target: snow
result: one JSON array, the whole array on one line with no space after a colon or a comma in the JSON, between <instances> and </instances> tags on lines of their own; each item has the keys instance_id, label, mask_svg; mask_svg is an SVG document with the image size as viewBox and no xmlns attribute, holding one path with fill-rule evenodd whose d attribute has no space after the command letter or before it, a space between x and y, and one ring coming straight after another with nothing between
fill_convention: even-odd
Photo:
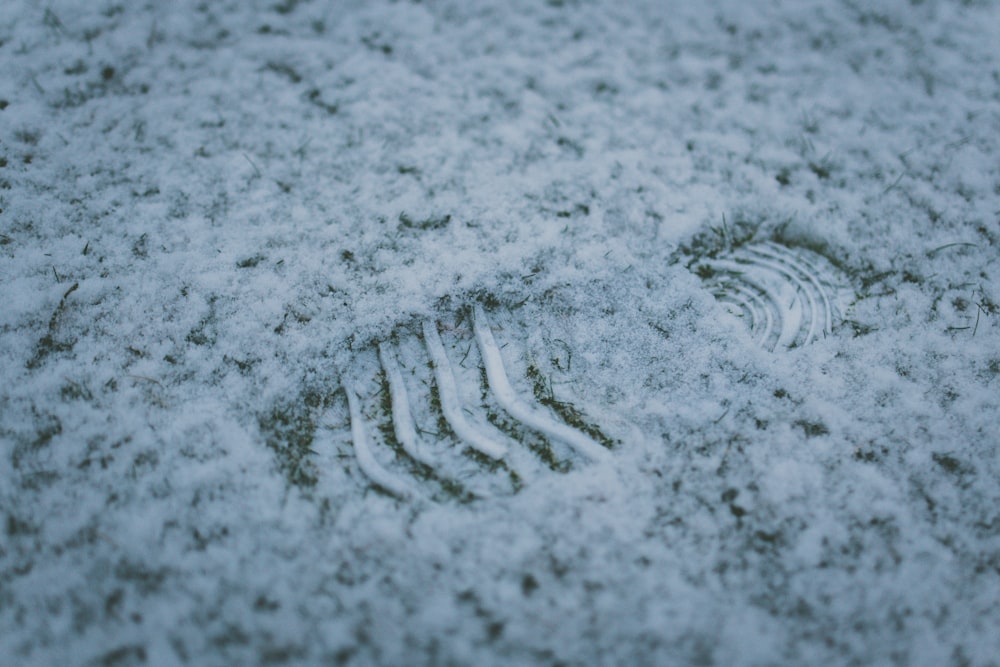
<instances>
[{"instance_id":1,"label":"snow","mask_svg":"<svg viewBox=\"0 0 1000 667\"><path fill-rule=\"evenodd\" d=\"M659 3L568 0L497 2L105 2L0 2L0 665L436 664L823 664L1000 665L1000 370L998 270L1000 227L1000 4L938 0ZM798 290L773 269L757 306L796 347L763 348L751 314L715 298L742 279L712 283L699 266L759 268L762 247L773 265L786 249L801 263ZM437 328L469 428L508 447L502 463L469 454L443 421L423 329ZM561 432L613 447L596 462L510 416L484 379L488 369L505 373L515 397ZM426 466L395 449L379 344L396 358ZM807 331L806 283L834 300L833 331ZM496 348L479 351L472 312L488 319ZM399 499L371 484L370 471L415 492ZM350 412L365 433L368 459L357 458Z\"/></svg>"}]
</instances>

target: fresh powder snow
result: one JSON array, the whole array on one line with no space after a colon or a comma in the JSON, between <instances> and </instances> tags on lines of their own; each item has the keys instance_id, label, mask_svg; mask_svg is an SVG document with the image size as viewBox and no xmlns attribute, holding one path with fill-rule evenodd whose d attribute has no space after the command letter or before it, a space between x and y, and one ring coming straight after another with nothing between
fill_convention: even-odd
<instances>
[{"instance_id":1,"label":"fresh powder snow","mask_svg":"<svg viewBox=\"0 0 1000 667\"><path fill-rule=\"evenodd\" d=\"M4 0L0 15L0 665L1000 665L1000 4L990 0L776 1L531 0L96 2Z\"/></svg>"}]
</instances>

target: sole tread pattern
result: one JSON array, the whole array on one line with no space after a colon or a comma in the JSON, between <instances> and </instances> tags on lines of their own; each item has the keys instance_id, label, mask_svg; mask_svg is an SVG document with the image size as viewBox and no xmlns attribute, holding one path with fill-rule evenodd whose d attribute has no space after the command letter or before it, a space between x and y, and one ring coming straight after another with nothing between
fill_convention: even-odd
<instances>
[{"instance_id":1,"label":"sole tread pattern","mask_svg":"<svg viewBox=\"0 0 1000 667\"><path fill-rule=\"evenodd\" d=\"M585 463L610 464L613 442L572 403L557 399L550 379L529 354L516 352L517 344L504 349L497 338L518 337L493 324L500 321L523 335L529 335L515 313L499 309L489 315L482 305L472 305L448 322L431 320L398 328L391 336L358 352L342 379L347 409L337 401L329 407L326 421L335 431L349 425L348 448L352 450L356 468L373 486L396 497L467 501L512 493L544 474L565 472ZM767 350L800 347L833 333L852 295L846 277L821 255L804 248L763 241L689 263L726 310L745 321L754 340Z\"/></svg>"},{"instance_id":2,"label":"sole tread pattern","mask_svg":"<svg viewBox=\"0 0 1000 667\"><path fill-rule=\"evenodd\" d=\"M426 320L421 325L421 345L415 346L416 334L399 331L394 342L383 341L377 345L378 371L382 379L379 389L368 395L351 382L345 382L352 444L359 470L378 488L400 498L453 496L463 500L512 492L547 468L558 471L569 470L575 461L610 461L609 450L586 433L566 423L547 407L516 392L508 375L504 357L484 308L476 305L472 310L472 341L468 331L448 334L452 340L445 342L437 322ZM414 474L439 486L423 494L408 477ZM586 431L599 432L596 426L587 425ZM422 414L422 420L415 420L414 413Z\"/></svg>"},{"instance_id":3,"label":"sole tread pattern","mask_svg":"<svg viewBox=\"0 0 1000 667\"><path fill-rule=\"evenodd\" d=\"M847 279L824 256L804 248L787 246L770 241L741 247L714 258L698 261L697 273L705 279L707 286L728 311L745 321L758 344L769 351L784 348L794 348L812 343L829 335L840 322L849 296Z\"/></svg>"}]
</instances>

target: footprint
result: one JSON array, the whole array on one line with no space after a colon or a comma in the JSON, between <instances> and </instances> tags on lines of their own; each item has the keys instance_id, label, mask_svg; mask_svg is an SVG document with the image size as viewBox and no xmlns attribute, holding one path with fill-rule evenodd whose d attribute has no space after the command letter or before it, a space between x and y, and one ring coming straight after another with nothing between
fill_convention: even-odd
<instances>
[{"instance_id":1,"label":"footprint","mask_svg":"<svg viewBox=\"0 0 1000 667\"><path fill-rule=\"evenodd\" d=\"M609 439L570 405L557 402L536 385L540 380L533 365L517 384L532 387L527 391L518 391L508 372L518 347L511 340L503 349L497 339L502 331L493 325L484 308L475 304L462 318L443 327L431 320L423 321L418 331L403 326L390 340L381 341L352 374L343 383L347 398L351 437L358 466L374 486L401 498L427 497L465 500L514 492L535 478L553 471L564 472L577 465L610 461Z\"/></svg>"},{"instance_id":2,"label":"footprint","mask_svg":"<svg viewBox=\"0 0 1000 667\"><path fill-rule=\"evenodd\" d=\"M344 453L375 488L399 497L465 501L514 493L540 477L595 463L608 464L613 442L573 404L555 398L550 381L517 341L515 331L531 330L532 325L518 321L518 311L471 305L447 320L402 324L386 338L358 350L341 376L341 390L309 403L326 416L318 420L311 409L305 417L292 419L280 411L261 423L276 424L270 444L286 461L283 468L295 484L307 470L306 482L315 483L316 472L309 458L316 423L323 422L349 450ZM807 249L768 241L747 245L692 261L689 265L729 312L745 321L754 339L768 351L806 345L833 333L853 295L847 277L822 255Z\"/></svg>"},{"instance_id":3,"label":"footprint","mask_svg":"<svg viewBox=\"0 0 1000 667\"><path fill-rule=\"evenodd\" d=\"M713 258L706 258L696 262L695 271L726 309L746 322L758 344L769 351L806 345L831 334L841 320L851 297L848 278L822 255L807 249L769 241L740 247Z\"/></svg>"}]
</instances>

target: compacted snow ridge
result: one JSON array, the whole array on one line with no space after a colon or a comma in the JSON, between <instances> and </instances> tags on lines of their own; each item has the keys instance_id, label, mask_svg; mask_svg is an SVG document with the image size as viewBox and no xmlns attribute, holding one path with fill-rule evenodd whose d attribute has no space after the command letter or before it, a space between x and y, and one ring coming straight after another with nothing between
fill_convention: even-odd
<instances>
[{"instance_id":1,"label":"compacted snow ridge","mask_svg":"<svg viewBox=\"0 0 1000 667\"><path fill-rule=\"evenodd\" d=\"M850 304L849 280L820 256L805 249L785 247L770 241L757 245L746 246L699 265L698 272L706 276L715 295L724 303L731 304L738 316L746 318L749 326L764 347L773 351L776 346L788 347L810 343L828 335L839 322L842 302Z\"/></svg>"},{"instance_id":2,"label":"compacted snow ridge","mask_svg":"<svg viewBox=\"0 0 1000 667\"><path fill-rule=\"evenodd\" d=\"M776 1L447 0L3 1L0 15L0 665L718 665L855 665L1000 666L1000 3L990 0Z\"/></svg>"},{"instance_id":3,"label":"compacted snow ridge","mask_svg":"<svg viewBox=\"0 0 1000 667\"><path fill-rule=\"evenodd\" d=\"M506 445L496 442L473 426L466 418L451 364L442 343L435 323L426 320L423 328L424 338L435 372L435 377L443 415L457 436L479 452L495 459L502 459L506 452Z\"/></svg>"},{"instance_id":4,"label":"compacted snow ridge","mask_svg":"<svg viewBox=\"0 0 1000 667\"><path fill-rule=\"evenodd\" d=\"M507 377L500 350L491 331L485 313L480 306L475 306L474 331L490 386L495 394L497 402L512 416L547 437L564 442L591 460L607 461L607 455L600 445L585 435L547 416L524 402L516 393Z\"/></svg>"},{"instance_id":5,"label":"compacted snow ridge","mask_svg":"<svg viewBox=\"0 0 1000 667\"><path fill-rule=\"evenodd\" d=\"M395 476L380 465L371 452L358 397L352 387L347 387L345 391L350 412L352 436L358 465L373 483L394 494L403 498L411 497L414 493L406 481Z\"/></svg>"},{"instance_id":6,"label":"compacted snow ridge","mask_svg":"<svg viewBox=\"0 0 1000 667\"><path fill-rule=\"evenodd\" d=\"M389 386L392 418L395 435L408 455L415 461L428 465L433 462L423 453L411 414L407 389L393 350L386 342L379 344L379 358Z\"/></svg>"}]
</instances>

